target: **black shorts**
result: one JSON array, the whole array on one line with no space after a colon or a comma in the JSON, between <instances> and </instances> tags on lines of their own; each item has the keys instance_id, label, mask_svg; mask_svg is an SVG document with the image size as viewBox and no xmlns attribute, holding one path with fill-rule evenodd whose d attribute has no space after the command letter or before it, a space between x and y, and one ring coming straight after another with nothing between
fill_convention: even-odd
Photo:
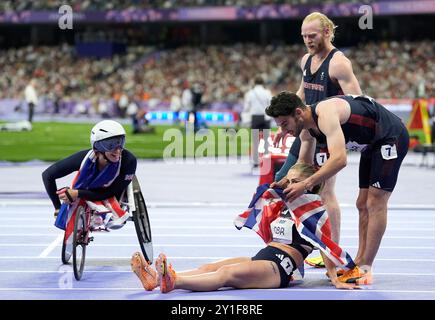
<instances>
[{"instance_id":1,"label":"black shorts","mask_svg":"<svg viewBox=\"0 0 435 320\"><path fill-rule=\"evenodd\" d=\"M277 264L280 275L280 288L284 288L287 287L291 279L291 275L296 268L296 263L290 255L284 251L272 246L268 246L260 250L255 256L251 258L252 261L259 260L263 260L275 262Z\"/></svg>"},{"instance_id":2,"label":"black shorts","mask_svg":"<svg viewBox=\"0 0 435 320\"><path fill-rule=\"evenodd\" d=\"M251 118L251 129L261 129L259 130L266 129L270 129L270 120L267 120L264 115L252 115Z\"/></svg>"},{"instance_id":3,"label":"black shorts","mask_svg":"<svg viewBox=\"0 0 435 320\"><path fill-rule=\"evenodd\" d=\"M329 157L329 153L326 145L316 142L316 147L313 162L315 166L319 167L323 166L326 161ZM289 153L293 155L297 159L298 159L301 145L301 141L299 137L296 137L294 141L291 146Z\"/></svg>"},{"instance_id":4,"label":"black shorts","mask_svg":"<svg viewBox=\"0 0 435 320\"><path fill-rule=\"evenodd\" d=\"M364 189L369 188L370 186L390 192L392 192L396 184L400 168L402 162L407 153L409 145L409 136L405 127L401 134L398 138L383 142L369 147L361 153L359 172L359 188ZM388 158L391 156L391 147L396 149L397 157Z\"/></svg>"}]
</instances>

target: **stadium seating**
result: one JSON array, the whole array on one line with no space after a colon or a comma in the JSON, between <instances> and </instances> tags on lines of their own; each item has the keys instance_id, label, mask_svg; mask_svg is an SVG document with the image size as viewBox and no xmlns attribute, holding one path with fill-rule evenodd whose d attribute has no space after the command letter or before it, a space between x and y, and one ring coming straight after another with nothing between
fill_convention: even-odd
<instances>
[{"instance_id":1,"label":"stadium seating","mask_svg":"<svg viewBox=\"0 0 435 320\"><path fill-rule=\"evenodd\" d=\"M110 10L139 9L146 9L155 8L164 9L188 7L223 6L234 6L245 7L272 4L292 4L290 5L305 4L334 3L371 3L375 0L331 0L327 1L315 0L280 0L276 1L268 0L158 0L154 1L148 0L135 0L129 1L113 0L109 1L101 0L69 0L67 3L76 11L92 11L97 10L101 11ZM61 0L23 0L19 1L5 0L0 3L0 11L46 10L51 9L55 10L65 3Z\"/></svg>"},{"instance_id":2,"label":"stadium seating","mask_svg":"<svg viewBox=\"0 0 435 320\"><path fill-rule=\"evenodd\" d=\"M175 49L159 51L153 48L140 46L129 47L127 55L116 55L109 59L77 58L73 47L68 46L50 47L33 47L13 48L0 52L0 65L3 75L0 79L0 99L22 99L24 89L30 79L35 77L38 81L38 94L47 107L57 99L66 106L69 101L88 101L98 112L98 106L102 99L115 102L124 94L140 103L144 102L153 106L163 103L167 106L173 94L181 94L184 85L200 82L205 83L206 91L202 99L206 104L223 103L219 108L227 109L239 106L255 75L261 73L266 81L266 85L276 93L283 90L297 90L301 77L299 66L299 60L306 51L302 44L292 45L262 46L254 44L236 44L229 46L181 47ZM355 74L359 80L365 94L378 98L415 98L424 87L426 96L435 97L434 48L433 43L429 41L409 42L393 42L365 43L357 47L341 48L352 61Z\"/></svg>"}]
</instances>

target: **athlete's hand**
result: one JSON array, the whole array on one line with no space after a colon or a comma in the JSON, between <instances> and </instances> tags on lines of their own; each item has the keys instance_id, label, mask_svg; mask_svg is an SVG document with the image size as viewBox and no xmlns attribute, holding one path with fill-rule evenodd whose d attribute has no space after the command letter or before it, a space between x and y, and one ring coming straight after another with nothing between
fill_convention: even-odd
<instances>
[{"instance_id":1,"label":"athlete's hand","mask_svg":"<svg viewBox=\"0 0 435 320\"><path fill-rule=\"evenodd\" d=\"M273 144L273 145L276 149L279 145L279 144L286 134L282 132L281 127L278 127L278 129L275 134Z\"/></svg>"},{"instance_id":2,"label":"athlete's hand","mask_svg":"<svg viewBox=\"0 0 435 320\"><path fill-rule=\"evenodd\" d=\"M78 197L78 190L74 189L71 189L67 187L61 189L56 192L59 196L59 199L65 203L70 204L75 201Z\"/></svg>"},{"instance_id":3,"label":"athlete's hand","mask_svg":"<svg viewBox=\"0 0 435 320\"><path fill-rule=\"evenodd\" d=\"M331 281L336 288L339 289L348 289L346 290L360 289L360 288L357 284L353 283L345 283L338 281L338 279L334 280L336 281Z\"/></svg>"},{"instance_id":4,"label":"athlete's hand","mask_svg":"<svg viewBox=\"0 0 435 320\"><path fill-rule=\"evenodd\" d=\"M284 189L284 192L286 201L291 203L293 201L300 196L306 192L306 182L302 181L301 182L295 183L290 184L289 186Z\"/></svg>"},{"instance_id":5,"label":"athlete's hand","mask_svg":"<svg viewBox=\"0 0 435 320\"><path fill-rule=\"evenodd\" d=\"M289 183L289 179L288 181L287 177L284 177L284 178L276 182L272 182L274 183L270 184L270 188L279 188L286 189Z\"/></svg>"},{"instance_id":6,"label":"athlete's hand","mask_svg":"<svg viewBox=\"0 0 435 320\"><path fill-rule=\"evenodd\" d=\"M56 218L57 218L59 211L59 209L55 209L54 216Z\"/></svg>"}]
</instances>

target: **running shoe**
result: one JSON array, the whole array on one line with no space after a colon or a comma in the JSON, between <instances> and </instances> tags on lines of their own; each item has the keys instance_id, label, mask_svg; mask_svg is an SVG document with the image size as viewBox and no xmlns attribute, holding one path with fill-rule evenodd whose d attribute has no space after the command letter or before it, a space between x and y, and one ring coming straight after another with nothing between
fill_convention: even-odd
<instances>
[{"instance_id":1,"label":"running shoe","mask_svg":"<svg viewBox=\"0 0 435 320\"><path fill-rule=\"evenodd\" d=\"M337 272L337 277L341 276L347 271L344 269L338 269Z\"/></svg>"},{"instance_id":2,"label":"running shoe","mask_svg":"<svg viewBox=\"0 0 435 320\"><path fill-rule=\"evenodd\" d=\"M325 266L322 256L319 256L317 257L305 259L305 263L316 268L324 268Z\"/></svg>"},{"instance_id":3,"label":"running shoe","mask_svg":"<svg viewBox=\"0 0 435 320\"><path fill-rule=\"evenodd\" d=\"M361 285L369 285L373 284L373 276L371 271L369 271L361 274L363 275L358 279L356 280L356 284Z\"/></svg>"},{"instance_id":4,"label":"running shoe","mask_svg":"<svg viewBox=\"0 0 435 320\"><path fill-rule=\"evenodd\" d=\"M339 277L343 275L346 271L343 269L337 269L336 273L337 277ZM330 278L329 273L327 272L325 273L328 278Z\"/></svg>"},{"instance_id":5,"label":"running shoe","mask_svg":"<svg viewBox=\"0 0 435 320\"><path fill-rule=\"evenodd\" d=\"M132 255L131 261L131 266L132 270L138 277L142 283L145 290L150 291L154 290L158 285L158 278L157 273L151 266L144 258L141 252L137 252Z\"/></svg>"},{"instance_id":6,"label":"running shoe","mask_svg":"<svg viewBox=\"0 0 435 320\"><path fill-rule=\"evenodd\" d=\"M363 274L358 266L353 267L355 268L350 269L345 272L340 276L338 278L339 281L345 283L356 283L357 279L361 278Z\"/></svg>"},{"instance_id":7,"label":"running shoe","mask_svg":"<svg viewBox=\"0 0 435 320\"><path fill-rule=\"evenodd\" d=\"M174 290L176 277L176 273L173 269L171 264L168 265L167 259L165 255L161 253L156 260L155 265L156 268L158 273L160 286L160 289L162 293L167 293L173 290Z\"/></svg>"}]
</instances>

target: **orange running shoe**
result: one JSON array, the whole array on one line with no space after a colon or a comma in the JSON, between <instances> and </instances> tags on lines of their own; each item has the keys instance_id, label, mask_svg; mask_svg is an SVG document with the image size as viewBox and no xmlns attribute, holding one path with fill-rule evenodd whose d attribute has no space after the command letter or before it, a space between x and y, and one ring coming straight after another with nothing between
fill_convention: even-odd
<instances>
[{"instance_id":1,"label":"orange running shoe","mask_svg":"<svg viewBox=\"0 0 435 320\"><path fill-rule=\"evenodd\" d=\"M373 284L373 276L371 271L369 271L361 274L363 275L358 279L356 280L356 284L361 285L369 285Z\"/></svg>"},{"instance_id":2,"label":"orange running shoe","mask_svg":"<svg viewBox=\"0 0 435 320\"><path fill-rule=\"evenodd\" d=\"M138 277L142 283L144 290L151 291L157 287L158 285L157 273L144 258L141 252L137 252L132 255L131 261L131 266L132 270Z\"/></svg>"},{"instance_id":3,"label":"orange running shoe","mask_svg":"<svg viewBox=\"0 0 435 320\"><path fill-rule=\"evenodd\" d=\"M339 281L345 283L356 283L357 279L361 278L363 274L357 265L355 267L346 271L340 276L338 278Z\"/></svg>"},{"instance_id":4,"label":"orange running shoe","mask_svg":"<svg viewBox=\"0 0 435 320\"><path fill-rule=\"evenodd\" d=\"M171 264L168 265L167 259L165 255L161 253L156 260L155 264L159 277L160 289L162 293L167 293L173 290L174 290L176 277L176 273L173 269Z\"/></svg>"},{"instance_id":5,"label":"orange running shoe","mask_svg":"<svg viewBox=\"0 0 435 320\"><path fill-rule=\"evenodd\" d=\"M346 271L343 269L337 269L336 273L337 277L339 277L343 275ZM329 273L327 272L325 273L328 278L330 278Z\"/></svg>"}]
</instances>

